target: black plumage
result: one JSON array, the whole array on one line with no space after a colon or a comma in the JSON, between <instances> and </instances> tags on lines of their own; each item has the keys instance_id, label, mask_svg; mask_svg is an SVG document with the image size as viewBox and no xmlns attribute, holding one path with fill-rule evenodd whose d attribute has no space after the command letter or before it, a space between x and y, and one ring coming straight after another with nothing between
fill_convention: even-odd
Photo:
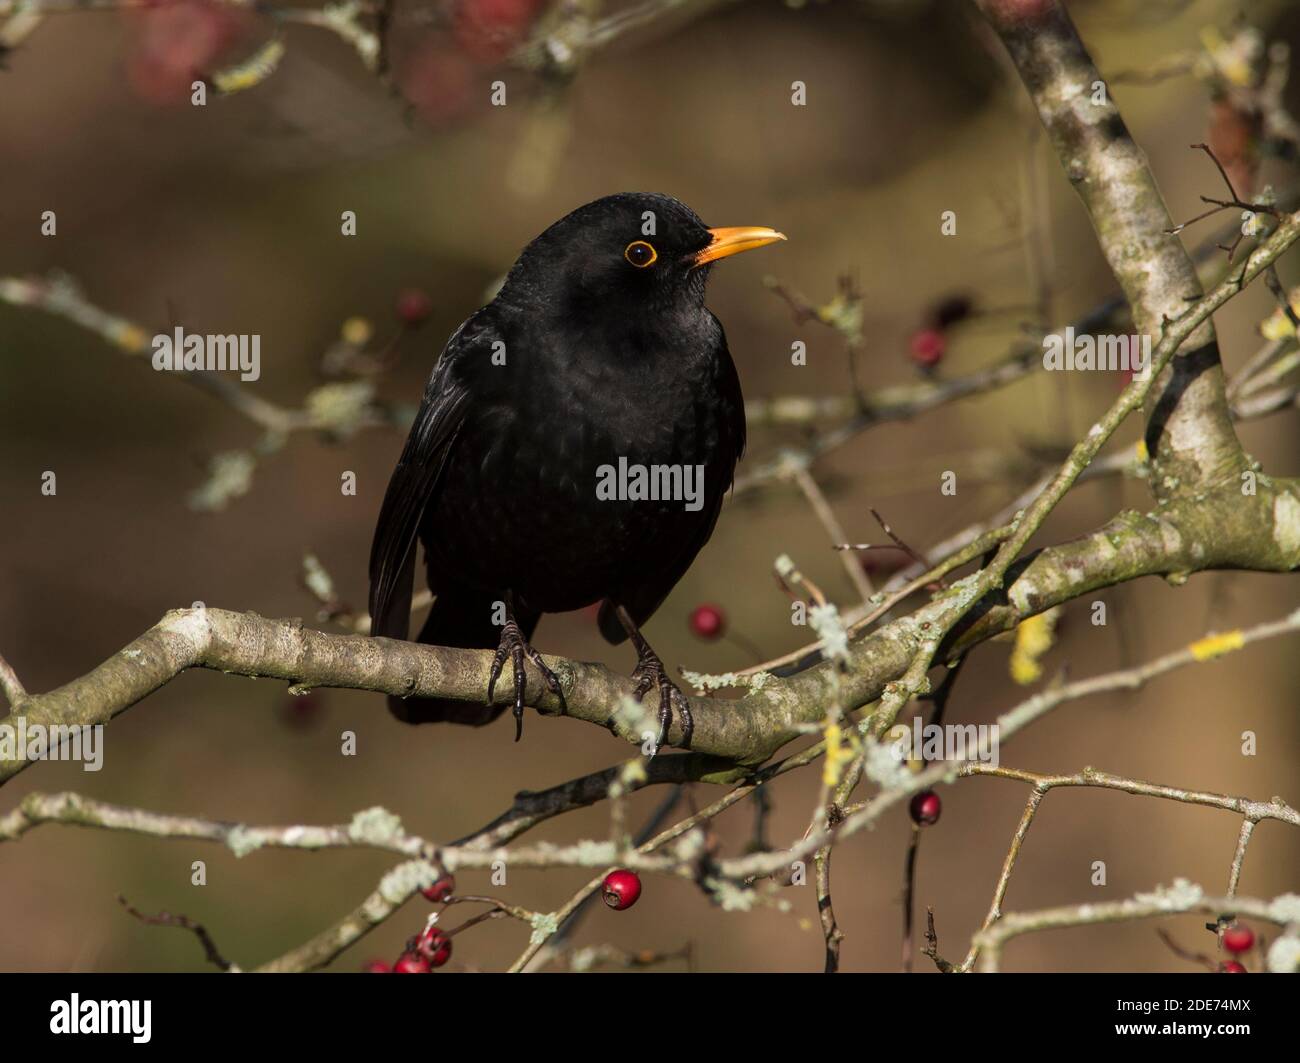
<instances>
[{"instance_id":1,"label":"black plumage","mask_svg":"<svg viewBox=\"0 0 1300 1063\"><path fill-rule=\"evenodd\" d=\"M746 441L741 387L721 325L703 303L710 262L784 237L768 229L709 229L688 207L667 195L621 194L596 200L558 221L525 247L493 301L470 316L450 338L426 385L422 403L378 515L370 562L372 635L406 638L418 538L424 546L427 581L437 599L417 639L440 646L499 648L492 682L508 658L514 667L516 717L522 719L524 655L535 661L556 693L559 685L529 644L541 614L576 609L601 600L600 631L614 644L631 634L638 648L638 694L658 684L662 743L674 701L682 711L686 745L691 724L683 699L638 631L675 586L710 536ZM698 509L679 499L635 500L597 497L599 469L618 466L620 458L632 465L704 469ZM394 714L409 722L450 721L481 726L501 714L490 693L486 707L441 699L389 699Z\"/></svg>"}]
</instances>

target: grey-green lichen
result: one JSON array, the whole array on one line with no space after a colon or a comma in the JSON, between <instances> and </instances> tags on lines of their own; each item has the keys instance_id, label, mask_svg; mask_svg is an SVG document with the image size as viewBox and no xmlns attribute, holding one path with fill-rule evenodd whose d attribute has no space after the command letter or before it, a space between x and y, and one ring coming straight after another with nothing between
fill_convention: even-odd
<instances>
[{"instance_id":1,"label":"grey-green lichen","mask_svg":"<svg viewBox=\"0 0 1300 1063\"><path fill-rule=\"evenodd\" d=\"M385 874L379 883L378 894L388 905L399 905L418 891L434 884L439 876L437 869L426 861L412 860L398 865Z\"/></svg>"},{"instance_id":2,"label":"grey-green lichen","mask_svg":"<svg viewBox=\"0 0 1300 1063\"><path fill-rule=\"evenodd\" d=\"M1272 973L1300 973L1300 934L1293 929L1277 938L1269 947L1267 954L1267 966Z\"/></svg>"},{"instance_id":3,"label":"grey-green lichen","mask_svg":"<svg viewBox=\"0 0 1300 1063\"><path fill-rule=\"evenodd\" d=\"M229 831L226 838L226 843L228 847L237 858L241 858L261 848L265 843L264 839L259 832L252 830L241 824L236 826Z\"/></svg>"},{"instance_id":4,"label":"grey-green lichen","mask_svg":"<svg viewBox=\"0 0 1300 1063\"><path fill-rule=\"evenodd\" d=\"M401 818L378 805L355 813L347 829L348 836L353 841L365 844L380 846L393 844L403 837Z\"/></svg>"},{"instance_id":5,"label":"grey-green lichen","mask_svg":"<svg viewBox=\"0 0 1300 1063\"><path fill-rule=\"evenodd\" d=\"M774 677L771 672L762 671L750 674L742 674L734 672L715 674L697 672L683 668L680 672L688 684L698 691L707 691L728 688L746 688L752 690L760 690Z\"/></svg>"},{"instance_id":6,"label":"grey-green lichen","mask_svg":"<svg viewBox=\"0 0 1300 1063\"><path fill-rule=\"evenodd\" d=\"M835 605L828 603L822 605L813 605L808 612L808 622L823 643L824 652L829 659L837 660L847 665L848 661L848 630Z\"/></svg>"},{"instance_id":7,"label":"grey-green lichen","mask_svg":"<svg viewBox=\"0 0 1300 1063\"><path fill-rule=\"evenodd\" d=\"M532 933L530 937L530 945L535 946L542 944L557 932L559 927L558 919L555 913L536 913L530 921L532 928Z\"/></svg>"},{"instance_id":8,"label":"grey-green lichen","mask_svg":"<svg viewBox=\"0 0 1300 1063\"><path fill-rule=\"evenodd\" d=\"M656 734L658 725L643 702L629 695L622 695L611 717L616 732L622 737L639 741L644 733Z\"/></svg>"},{"instance_id":9,"label":"grey-green lichen","mask_svg":"<svg viewBox=\"0 0 1300 1063\"><path fill-rule=\"evenodd\" d=\"M1169 886L1157 886L1154 891L1136 896L1137 901L1165 910L1184 910L1198 903L1205 895L1203 888L1180 876Z\"/></svg>"},{"instance_id":10,"label":"grey-green lichen","mask_svg":"<svg viewBox=\"0 0 1300 1063\"><path fill-rule=\"evenodd\" d=\"M1275 898L1270 905L1270 913L1279 923L1291 923L1300 924L1300 895L1289 893Z\"/></svg>"}]
</instances>

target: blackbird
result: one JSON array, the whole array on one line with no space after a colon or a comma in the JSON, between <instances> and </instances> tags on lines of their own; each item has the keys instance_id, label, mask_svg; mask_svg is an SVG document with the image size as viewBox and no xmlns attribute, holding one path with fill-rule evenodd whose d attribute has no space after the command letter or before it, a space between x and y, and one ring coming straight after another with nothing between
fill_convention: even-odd
<instances>
[{"instance_id":1,"label":"blackbird","mask_svg":"<svg viewBox=\"0 0 1300 1063\"><path fill-rule=\"evenodd\" d=\"M574 610L600 601L600 632L614 645L630 636L638 653L636 697L656 686L660 695L658 747L665 741L674 705L679 708L686 747L693 727L686 699L640 632L709 539L745 444L744 398L721 324L703 303L711 262L786 238L761 227L708 228L688 206L665 194L623 193L592 201L553 224L523 250L492 302L472 314L451 336L430 375L416 419L386 491L369 557L372 635L407 637L417 538L424 544L427 582L436 599L417 639L424 644L496 650L485 707L441 698L389 698L390 710L403 721L486 725L505 709L492 696L507 658L513 665L516 741L521 737L527 657L563 703L561 684L529 642L542 613Z\"/></svg>"}]
</instances>

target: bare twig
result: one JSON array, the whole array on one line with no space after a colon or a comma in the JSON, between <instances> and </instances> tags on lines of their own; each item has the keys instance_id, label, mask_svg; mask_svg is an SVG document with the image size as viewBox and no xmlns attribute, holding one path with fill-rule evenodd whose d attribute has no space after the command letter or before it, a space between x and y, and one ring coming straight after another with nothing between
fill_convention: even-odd
<instances>
[{"instance_id":1,"label":"bare twig","mask_svg":"<svg viewBox=\"0 0 1300 1063\"><path fill-rule=\"evenodd\" d=\"M204 950L205 958L221 970L229 972L238 970L234 964L224 958L205 927L184 915L174 915L165 911L154 915L146 915L128 903L125 897L119 895L117 899L127 912L141 922L148 925L176 927L188 930L195 934Z\"/></svg>"}]
</instances>

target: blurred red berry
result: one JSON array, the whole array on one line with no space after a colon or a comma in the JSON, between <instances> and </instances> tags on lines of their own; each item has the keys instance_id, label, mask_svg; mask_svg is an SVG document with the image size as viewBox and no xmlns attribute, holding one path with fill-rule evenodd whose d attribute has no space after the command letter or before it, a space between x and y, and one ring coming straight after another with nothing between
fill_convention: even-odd
<instances>
[{"instance_id":1,"label":"blurred red berry","mask_svg":"<svg viewBox=\"0 0 1300 1063\"><path fill-rule=\"evenodd\" d=\"M430 926L421 933L416 942L415 950L418 955L426 959L431 967L439 967L445 964L450 959L452 952L452 943L450 938L441 930L435 926Z\"/></svg>"},{"instance_id":2,"label":"blurred red berry","mask_svg":"<svg viewBox=\"0 0 1300 1063\"><path fill-rule=\"evenodd\" d=\"M419 954L412 952L404 952L394 965L392 973L409 974L420 974L431 973L431 966L429 961Z\"/></svg>"},{"instance_id":3,"label":"blurred red berry","mask_svg":"<svg viewBox=\"0 0 1300 1063\"><path fill-rule=\"evenodd\" d=\"M919 826L925 826L932 825L939 820L942 806L940 796L930 789L916 794L912 797L909 807L911 818Z\"/></svg>"},{"instance_id":4,"label":"blurred red berry","mask_svg":"<svg viewBox=\"0 0 1300 1063\"><path fill-rule=\"evenodd\" d=\"M1222 936L1223 947L1232 953L1237 954L1249 951L1255 943L1255 935L1249 927L1244 925L1236 925L1226 929Z\"/></svg>"},{"instance_id":5,"label":"blurred red berry","mask_svg":"<svg viewBox=\"0 0 1300 1063\"><path fill-rule=\"evenodd\" d=\"M915 332L910 341L910 356L913 362L923 368L932 368L941 361L946 350L947 339L944 332L933 328L926 328Z\"/></svg>"},{"instance_id":6,"label":"blurred red berry","mask_svg":"<svg viewBox=\"0 0 1300 1063\"><path fill-rule=\"evenodd\" d=\"M464 52L479 63L489 64L501 61L525 39L529 27L541 6L540 0L460 0L455 9L453 20L453 35Z\"/></svg>"},{"instance_id":7,"label":"blurred red berry","mask_svg":"<svg viewBox=\"0 0 1300 1063\"><path fill-rule=\"evenodd\" d=\"M392 967L385 961L379 959L375 959L366 963L361 970L366 973L392 973Z\"/></svg>"},{"instance_id":8,"label":"blurred red berry","mask_svg":"<svg viewBox=\"0 0 1300 1063\"><path fill-rule=\"evenodd\" d=\"M399 318L406 326L416 326L424 322L430 315L433 309L432 302L428 294L419 289L410 288L400 292L396 304L396 310Z\"/></svg>"},{"instance_id":9,"label":"blurred red berry","mask_svg":"<svg viewBox=\"0 0 1300 1063\"><path fill-rule=\"evenodd\" d=\"M692 632L699 638L712 641L722 636L726 626L726 617L724 611L719 606L708 604L703 604L696 607L690 615L689 623Z\"/></svg>"},{"instance_id":10,"label":"blurred red berry","mask_svg":"<svg viewBox=\"0 0 1300 1063\"><path fill-rule=\"evenodd\" d=\"M1239 962L1235 960L1222 962L1219 967L1219 973L1243 974L1248 972L1247 968Z\"/></svg>"},{"instance_id":11,"label":"blurred red berry","mask_svg":"<svg viewBox=\"0 0 1300 1063\"><path fill-rule=\"evenodd\" d=\"M218 58L251 30L254 21L248 11L209 0L169 0L151 7L136 17L139 32L133 53L128 62L128 81L138 95L152 103L163 104L183 102L189 98L194 80L202 80L220 65Z\"/></svg>"},{"instance_id":12,"label":"blurred red berry","mask_svg":"<svg viewBox=\"0 0 1300 1063\"><path fill-rule=\"evenodd\" d=\"M401 93L425 122L434 127L444 127L466 112L470 106L475 74L473 65L452 42L434 33L418 44L412 54L403 60L398 80Z\"/></svg>"},{"instance_id":13,"label":"blurred red berry","mask_svg":"<svg viewBox=\"0 0 1300 1063\"><path fill-rule=\"evenodd\" d=\"M281 720L287 727L297 730L308 730L320 721L324 708L324 695L316 690L303 695L286 694L281 702L279 715Z\"/></svg>"},{"instance_id":14,"label":"blurred red berry","mask_svg":"<svg viewBox=\"0 0 1300 1063\"><path fill-rule=\"evenodd\" d=\"M455 881L453 876L448 875L441 878L431 885L421 890L424 897L433 903L443 903L454 893Z\"/></svg>"},{"instance_id":15,"label":"blurred red berry","mask_svg":"<svg viewBox=\"0 0 1300 1063\"><path fill-rule=\"evenodd\" d=\"M615 910L625 910L635 904L641 893L641 881L634 871L618 869L609 873L603 881L602 894L607 906Z\"/></svg>"}]
</instances>

